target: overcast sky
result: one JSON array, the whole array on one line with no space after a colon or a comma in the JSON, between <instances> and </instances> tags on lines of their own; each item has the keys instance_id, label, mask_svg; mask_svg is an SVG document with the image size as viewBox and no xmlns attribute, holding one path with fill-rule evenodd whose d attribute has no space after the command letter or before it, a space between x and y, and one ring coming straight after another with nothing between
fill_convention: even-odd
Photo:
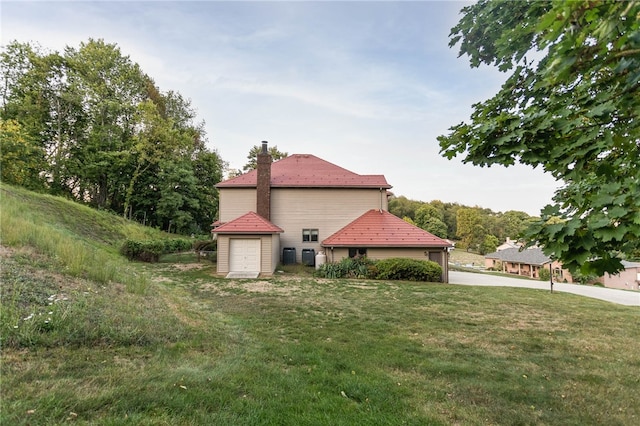
<instances>
[{"instance_id":1,"label":"overcast sky","mask_svg":"<svg viewBox=\"0 0 640 426\"><path fill-rule=\"evenodd\" d=\"M129 2L98 1L88 2L20 2L2 0L0 4L2 45L10 41L33 42L46 49L62 52L65 46L77 47L91 37L115 44L154 79L161 91L175 90L191 100L200 120L205 120L209 143L232 168L243 168L249 149L263 140L289 154L312 154L359 174L384 174L395 195L423 201L439 200L489 208L495 211L520 210L536 216L559 185L551 176L524 166L482 168L441 157L436 136L447 133L449 127L469 119L472 104L486 99L496 93L506 76L489 66L471 70L465 57L457 58L457 49L448 48L448 32L458 22L460 10L466 3L453 1L391 2L279 2L221 2L215 1L181 2L157 1Z\"/></svg>"}]
</instances>

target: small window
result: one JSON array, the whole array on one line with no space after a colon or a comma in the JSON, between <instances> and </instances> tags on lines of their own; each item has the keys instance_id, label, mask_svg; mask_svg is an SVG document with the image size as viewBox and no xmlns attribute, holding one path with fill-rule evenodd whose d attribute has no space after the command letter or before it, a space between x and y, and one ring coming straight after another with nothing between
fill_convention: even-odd
<instances>
[{"instance_id":1,"label":"small window","mask_svg":"<svg viewBox=\"0 0 640 426\"><path fill-rule=\"evenodd\" d=\"M319 234L318 229L303 229L302 236L302 241L305 242L318 242L318 236Z\"/></svg>"},{"instance_id":2,"label":"small window","mask_svg":"<svg viewBox=\"0 0 640 426\"><path fill-rule=\"evenodd\" d=\"M352 258L358 258L363 257L367 255L367 249L365 248L349 248L349 257Z\"/></svg>"}]
</instances>

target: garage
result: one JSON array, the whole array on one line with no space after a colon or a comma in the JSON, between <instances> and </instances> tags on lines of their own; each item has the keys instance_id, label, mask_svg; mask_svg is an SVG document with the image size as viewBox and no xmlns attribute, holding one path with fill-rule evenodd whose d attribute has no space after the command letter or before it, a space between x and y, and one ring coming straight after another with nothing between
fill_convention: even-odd
<instances>
[{"instance_id":1,"label":"garage","mask_svg":"<svg viewBox=\"0 0 640 426\"><path fill-rule=\"evenodd\" d=\"M261 256L260 243L260 239L230 239L229 256L230 265L229 266L230 272L260 272L260 262Z\"/></svg>"},{"instance_id":2,"label":"garage","mask_svg":"<svg viewBox=\"0 0 640 426\"><path fill-rule=\"evenodd\" d=\"M261 275L272 275L275 270L280 258L280 240L279 235L283 230L252 211L232 221L218 226L212 232L218 243L216 274L230 278L249 278Z\"/></svg>"}]
</instances>

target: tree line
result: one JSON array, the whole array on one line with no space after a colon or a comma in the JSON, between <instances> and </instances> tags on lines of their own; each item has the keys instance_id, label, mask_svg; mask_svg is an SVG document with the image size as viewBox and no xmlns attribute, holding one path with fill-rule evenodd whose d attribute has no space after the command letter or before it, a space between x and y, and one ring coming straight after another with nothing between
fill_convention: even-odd
<instances>
[{"instance_id":1,"label":"tree line","mask_svg":"<svg viewBox=\"0 0 640 426\"><path fill-rule=\"evenodd\" d=\"M150 77L115 45L92 39L76 48L67 46L63 52L48 52L29 43L11 42L2 48L0 59L0 123L1 181L35 190L68 197L96 208L109 210L154 227L182 233L206 233L213 218L217 216L218 200L215 186L222 178L225 164L216 151L208 148L204 122L196 120L196 112L189 101L176 91L161 91Z\"/></svg>"},{"instance_id":2,"label":"tree line","mask_svg":"<svg viewBox=\"0 0 640 426\"><path fill-rule=\"evenodd\" d=\"M526 212L512 210L504 212L495 212L490 209L476 206L472 207L461 205L457 203L447 203L437 200L426 202L408 199L403 196L391 198L389 202L389 212L441 238L455 240L457 249L469 250L483 254L494 252L498 246L508 238L515 240L538 218L530 216Z\"/></svg>"},{"instance_id":3,"label":"tree line","mask_svg":"<svg viewBox=\"0 0 640 426\"><path fill-rule=\"evenodd\" d=\"M180 233L206 233L218 213L218 195L215 185L221 181L227 165L214 150L208 149L204 123L196 120L196 112L190 101L174 90L161 91L150 77L115 45L91 39L77 48L67 46L63 52L48 52L29 43L12 42L2 48L0 59L0 118L1 180L5 182L56 195L64 196L100 209L108 210L153 227ZM529 216L522 212L495 213L488 209L434 201L427 203L396 196L390 202L390 212L440 237L459 240L458 247L484 253L490 252L507 237L515 238L529 222ZM232 176L255 169L255 157L261 148L257 145L250 149L243 171L231 171ZM276 160L289 155L273 146L269 151Z\"/></svg>"}]
</instances>

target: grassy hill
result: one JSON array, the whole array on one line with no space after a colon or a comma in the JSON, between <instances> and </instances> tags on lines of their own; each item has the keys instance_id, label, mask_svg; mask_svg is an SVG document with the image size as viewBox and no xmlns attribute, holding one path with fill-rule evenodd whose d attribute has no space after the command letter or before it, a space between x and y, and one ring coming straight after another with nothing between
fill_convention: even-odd
<instances>
[{"instance_id":1,"label":"grassy hill","mask_svg":"<svg viewBox=\"0 0 640 426\"><path fill-rule=\"evenodd\" d=\"M523 289L472 287L425 283L315 279L307 274L284 273L270 279L230 280L214 278L215 264L185 255L164 257L156 264L129 263L117 253L124 238L159 238L156 232L114 216L59 199L1 185L0 189L2 246L0 333L2 347L0 424L184 425L203 424L282 425L423 424L601 424L636 425L640 418L639 309L566 294Z\"/></svg>"}]
</instances>

